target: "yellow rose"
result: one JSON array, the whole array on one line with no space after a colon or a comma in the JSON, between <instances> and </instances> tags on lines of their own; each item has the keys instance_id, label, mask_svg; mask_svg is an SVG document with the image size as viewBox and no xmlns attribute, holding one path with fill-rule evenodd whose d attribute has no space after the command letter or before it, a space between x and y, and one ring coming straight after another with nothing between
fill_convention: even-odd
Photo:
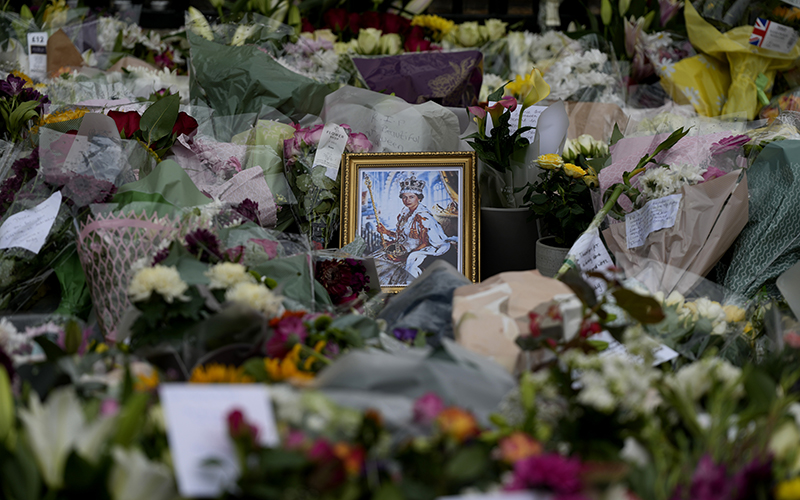
<instances>
[{"instance_id":1,"label":"yellow rose","mask_svg":"<svg viewBox=\"0 0 800 500\"><path fill-rule=\"evenodd\" d=\"M778 500L800 500L800 478L794 478L794 479L778 483L775 494L775 498Z\"/></svg>"},{"instance_id":2,"label":"yellow rose","mask_svg":"<svg viewBox=\"0 0 800 500\"><path fill-rule=\"evenodd\" d=\"M744 321L745 317L745 310L737 306L733 305L727 305L722 307L726 315L726 321L730 323L731 322L737 322Z\"/></svg>"},{"instance_id":3,"label":"yellow rose","mask_svg":"<svg viewBox=\"0 0 800 500\"><path fill-rule=\"evenodd\" d=\"M571 163L566 163L563 167L564 172L569 176L576 179L584 177L586 175L586 171L582 168L578 166Z\"/></svg>"},{"instance_id":4,"label":"yellow rose","mask_svg":"<svg viewBox=\"0 0 800 500\"><path fill-rule=\"evenodd\" d=\"M564 162L560 155L556 154L547 154L539 156L538 161L539 166L544 169L550 170L554 170L560 168L564 165Z\"/></svg>"},{"instance_id":5,"label":"yellow rose","mask_svg":"<svg viewBox=\"0 0 800 500\"><path fill-rule=\"evenodd\" d=\"M593 188L599 187L599 183L598 179L596 175L587 175L582 178L588 187Z\"/></svg>"}]
</instances>

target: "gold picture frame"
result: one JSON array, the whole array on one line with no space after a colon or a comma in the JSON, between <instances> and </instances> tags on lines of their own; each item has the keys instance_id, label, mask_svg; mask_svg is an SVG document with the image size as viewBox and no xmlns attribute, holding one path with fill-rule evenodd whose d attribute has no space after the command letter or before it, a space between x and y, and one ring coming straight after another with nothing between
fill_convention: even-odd
<instances>
[{"instance_id":1,"label":"gold picture frame","mask_svg":"<svg viewBox=\"0 0 800 500\"><path fill-rule=\"evenodd\" d=\"M344 155L342 177L340 246L348 245L359 233L367 244L366 254L374 258L382 290L386 292L400 292L434 260L443 259L451 263L473 282L477 282L480 270L479 223L479 205L477 189L477 155L473 152L415 152L411 153L348 153Z\"/></svg>"}]
</instances>

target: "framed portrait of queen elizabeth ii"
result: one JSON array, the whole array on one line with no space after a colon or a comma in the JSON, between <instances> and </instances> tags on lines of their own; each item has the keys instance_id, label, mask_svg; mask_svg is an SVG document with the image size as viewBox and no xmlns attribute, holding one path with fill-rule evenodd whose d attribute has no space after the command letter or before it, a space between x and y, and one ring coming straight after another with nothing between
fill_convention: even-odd
<instances>
[{"instance_id":1,"label":"framed portrait of queen elizabeth ii","mask_svg":"<svg viewBox=\"0 0 800 500\"><path fill-rule=\"evenodd\" d=\"M374 259L383 291L398 291L407 286L437 260L443 260L451 264L473 282L477 280L479 270L478 225L478 204L476 182L476 157L474 152L432 152L428 153L363 153L345 154L342 175L342 205L341 244L345 245L360 236L366 244L366 254Z\"/></svg>"}]
</instances>

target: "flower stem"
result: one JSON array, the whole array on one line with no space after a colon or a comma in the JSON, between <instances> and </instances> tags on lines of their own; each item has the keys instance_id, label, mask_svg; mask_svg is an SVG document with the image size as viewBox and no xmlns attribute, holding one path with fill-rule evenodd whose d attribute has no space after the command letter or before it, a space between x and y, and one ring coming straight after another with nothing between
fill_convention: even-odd
<instances>
[{"instance_id":1,"label":"flower stem","mask_svg":"<svg viewBox=\"0 0 800 500\"><path fill-rule=\"evenodd\" d=\"M322 362L326 365L331 365L332 361L313 349L308 346L304 344L301 344L301 350L310 356Z\"/></svg>"},{"instance_id":2,"label":"flower stem","mask_svg":"<svg viewBox=\"0 0 800 500\"><path fill-rule=\"evenodd\" d=\"M597 213L586 230L582 235L599 228L605 218L616 203L618 199L623 192L625 186L622 184L617 184L612 193L602 208ZM570 252L554 278L560 279L568 270L575 267L576 255Z\"/></svg>"}]
</instances>

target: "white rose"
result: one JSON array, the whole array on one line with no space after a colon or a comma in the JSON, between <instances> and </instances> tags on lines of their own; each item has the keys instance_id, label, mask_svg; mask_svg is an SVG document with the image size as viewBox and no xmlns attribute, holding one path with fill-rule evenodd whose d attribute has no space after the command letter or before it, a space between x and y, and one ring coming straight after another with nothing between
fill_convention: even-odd
<instances>
[{"instance_id":1,"label":"white rose","mask_svg":"<svg viewBox=\"0 0 800 500\"><path fill-rule=\"evenodd\" d=\"M478 45L480 41L480 32L478 22L465 22L458 26L456 37L457 43L464 47L472 47Z\"/></svg>"},{"instance_id":2,"label":"white rose","mask_svg":"<svg viewBox=\"0 0 800 500\"><path fill-rule=\"evenodd\" d=\"M380 37L379 44L379 49L381 54L390 55L394 55L398 54L402 52L402 40L399 34L386 34Z\"/></svg>"},{"instance_id":3,"label":"white rose","mask_svg":"<svg viewBox=\"0 0 800 500\"><path fill-rule=\"evenodd\" d=\"M314 32L314 36L315 40L319 41L323 40L328 41L334 45L337 41L337 36L329 29L320 29L315 31Z\"/></svg>"},{"instance_id":4,"label":"white rose","mask_svg":"<svg viewBox=\"0 0 800 500\"><path fill-rule=\"evenodd\" d=\"M502 21L498 19L490 19L485 22L485 26L487 30L488 34L488 40L493 41L498 40L504 37L506 32L507 23Z\"/></svg>"},{"instance_id":5,"label":"white rose","mask_svg":"<svg viewBox=\"0 0 800 500\"><path fill-rule=\"evenodd\" d=\"M359 35L357 40L358 52L362 54L368 55L377 53L382 32L380 30L373 28L367 28L359 30Z\"/></svg>"}]
</instances>

